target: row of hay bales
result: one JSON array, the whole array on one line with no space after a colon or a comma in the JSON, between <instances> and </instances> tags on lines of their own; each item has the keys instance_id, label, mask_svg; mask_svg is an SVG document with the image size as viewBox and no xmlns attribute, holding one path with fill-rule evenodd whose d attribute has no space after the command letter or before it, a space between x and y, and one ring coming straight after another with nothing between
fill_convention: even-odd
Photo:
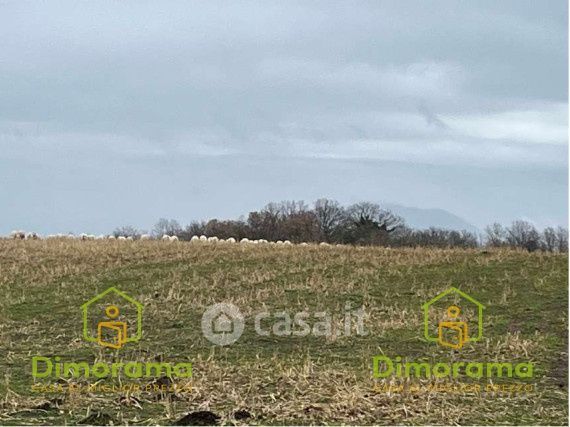
<instances>
[{"instance_id":1,"label":"row of hay bales","mask_svg":"<svg viewBox=\"0 0 570 427\"><path fill-rule=\"evenodd\" d=\"M77 235L69 233L70 234L57 233L59 234L51 234L43 236L35 232L27 232L20 230L15 230L10 233L10 238L16 240L31 240L54 239L84 240L82 241L91 240L135 240L134 236L122 236L116 237L112 235L95 235L83 233Z\"/></svg>"},{"instance_id":2,"label":"row of hay bales","mask_svg":"<svg viewBox=\"0 0 570 427\"><path fill-rule=\"evenodd\" d=\"M195 235L190 238L190 243L202 243L225 244L235 244L237 243L245 245L258 245L281 246L293 246L294 244L288 240L269 241L265 239L253 239L243 238L239 240L232 237L224 239L213 236L208 237L204 235L199 236ZM162 239L172 241L171 239L176 236L163 235ZM300 242L298 246L309 246L309 243L305 242ZM332 246L329 244L321 241L320 246Z\"/></svg>"},{"instance_id":3,"label":"row of hay bales","mask_svg":"<svg viewBox=\"0 0 570 427\"><path fill-rule=\"evenodd\" d=\"M73 234L52 234L44 236L34 232L27 232L20 230L15 230L10 234L10 238L17 240L65 239L86 241L91 240L111 240L128 241L141 240L146 241L154 239L148 234L144 234L138 237L130 236L98 235L88 234L82 233L77 235ZM242 238L240 241L232 237L224 239L213 236L208 237L204 235L198 236L194 235L190 240L190 243L236 244L251 245L288 246L293 246L294 244L288 240L269 241L265 239L254 239ZM178 242L179 238L175 235L164 234L160 240L167 242ZM297 246L309 246L308 242L302 242ZM319 246L332 246L325 242L320 242Z\"/></svg>"}]
</instances>

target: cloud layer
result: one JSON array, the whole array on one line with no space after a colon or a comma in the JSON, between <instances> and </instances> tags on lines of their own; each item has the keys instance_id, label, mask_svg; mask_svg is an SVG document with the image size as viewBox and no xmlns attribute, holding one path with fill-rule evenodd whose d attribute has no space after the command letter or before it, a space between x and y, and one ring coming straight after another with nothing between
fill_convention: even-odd
<instances>
[{"instance_id":1,"label":"cloud layer","mask_svg":"<svg viewBox=\"0 0 570 427\"><path fill-rule=\"evenodd\" d=\"M458 2L454 1L286 2L48 2L5 1L0 3L0 169L9 185L0 189L0 199L7 203L20 193L18 205L7 214L4 230L24 223L33 228L71 227L104 228L96 217L80 222L71 212L60 222L45 223L36 211L42 195L51 194L59 206L69 206L61 185L76 195L83 191L62 179L47 185L51 165L81 181L93 182L90 192L103 200L122 178L149 187L149 176L159 177L171 199L194 187L196 202L192 207L165 202L164 213L134 209L146 200L142 195L129 205L119 199L108 221L144 224L153 215L170 215L185 219L234 215L281 197L306 198L323 194L343 200L365 198L449 209L480 226L493 218L505 220L525 216L541 224L566 222L567 114L567 7L565 2ZM327 186L325 182L308 191L306 183L283 182L266 165L277 160L284 170L315 181L336 168L361 183L357 186ZM494 193L496 186L482 178L480 184L489 186L473 191L469 177L479 173L504 181L503 191L528 202L519 206ZM210 200L208 194L228 180L238 183L244 195L220 193L225 203ZM472 198L454 199L449 191L436 189L442 173ZM256 177L232 165L241 162L270 175ZM360 177L363 165L375 165L394 174L375 173ZM285 187L259 190L261 182L274 180ZM183 164L193 164L175 181L168 181ZM521 175L528 187L542 186L526 193L519 185ZM401 188L383 189L385 181L400 182ZM48 216L59 218L60 210L53 208ZM200 168L222 168L211 175ZM369 185L377 191L362 190L362 185ZM423 167L421 176L409 172ZM547 201L537 195L552 194ZM36 187L27 187L32 176Z\"/></svg>"}]
</instances>

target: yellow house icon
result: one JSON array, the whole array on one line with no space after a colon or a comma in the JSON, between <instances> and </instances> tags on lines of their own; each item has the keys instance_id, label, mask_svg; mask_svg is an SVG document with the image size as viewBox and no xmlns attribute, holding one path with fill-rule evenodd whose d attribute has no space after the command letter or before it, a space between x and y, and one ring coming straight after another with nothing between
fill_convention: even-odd
<instances>
[{"instance_id":1,"label":"yellow house icon","mask_svg":"<svg viewBox=\"0 0 570 427\"><path fill-rule=\"evenodd\" d=\"M481 339L483 332L483 311L485 307L478 301L466 293L454 287L450 287L423 305L424 315L424 336L429 341L436 342L443 346L458 349L462 348L465 343L477 341ZM446 319L438 319L437 336L430 335L429 310L431 306L440 302L443 298L454 294L461 300L461 304L452 304L447 306L446 313ZM465 312L464 307L471 305L477 311L477 327L475 333L469 330L468 322L461 319L461 315Z\"/></svg>"},{"instance_id":2,"label":"yellow house icon","mask_svg":"<svg viewBox=\"0 0 570 427\"><path fill-rule=\"evenodd\" d=\"M81 306L83 314L83 336L85 340L92 342L96 342L101 346L115 349L119 349L128 342L135 342L141 339L142 333L142 313L143 305L123 292L114 287L110 287ZM136 333L129 336L127 322L118 320L120 309L118 305L112 304L108 305L105 309L105 315L106 319L97 323L97 336L92 336L89 332L88 311L90 306L96 303L100 303L104 302L104 298L109 294L113 294L121 298L123 306L130 305L134 306L137 314L136 327Z\"/></svg>"}]
</instances>

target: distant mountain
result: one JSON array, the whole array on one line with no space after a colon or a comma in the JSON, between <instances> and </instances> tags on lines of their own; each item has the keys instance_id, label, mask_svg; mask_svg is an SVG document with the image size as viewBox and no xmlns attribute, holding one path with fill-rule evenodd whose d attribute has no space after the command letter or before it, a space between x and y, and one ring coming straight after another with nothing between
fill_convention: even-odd
<instances>
[{"instance_id":1,"label":"distant mountain","mask_svg":"<svg viewBox=\"0 0 570 427\"><path fill-rule=\"evenodd\" d=\"M404 218L408 226L415 228L422 229L434 227L457 230L465 230L477 233L482 232L477 227L458 216L450 212L443 209L426 209L413 207L409 207L396 204L384 203L380 205L386 209L390 210Z\"/></svg>"}]
</instances>

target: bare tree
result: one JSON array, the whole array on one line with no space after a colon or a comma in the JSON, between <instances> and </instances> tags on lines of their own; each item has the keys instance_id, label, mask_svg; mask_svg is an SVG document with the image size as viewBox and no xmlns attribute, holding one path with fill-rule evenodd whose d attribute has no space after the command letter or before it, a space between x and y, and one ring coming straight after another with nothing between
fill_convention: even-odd
<instances>
[{"instance_id":1,"label":"bare tree","mask_svg":"<svg viewBox=\"0 0 570 427\"><path fill-rule=\"evenodd\" d=\"M506 243L507 232L502 225L498 223L493 223L495 224L490 225L485 228L485 238L487 246L496 247L500 247L505 245Z\"/></svg>"},{"instance_id":2,"label":"bare tree","mask_svg":"<svg viewBox=\"0 0 570 427\"><path fill-rule=\"evenodd\" d=\"M460 231L443 229L432 227L428 229L420 230L413 230L404 226L395 233L390 236L390 244L397 246L426 247L438 247L445 248L450 247L472 248L478 246L477 236L470 232L465 230Z\"/></svg>"},{"instance_id":3,"label":"bare tree","mask_svg":"<svg viewBox=\"0 0 570 427\"><path fill-rule=\"evenodd\" d=\"M540 246L540 235L534 226L528 222L522 220L518 220L513 222L509 228L507 228L507 241L511 246L523 248L531 252L537 250Z\"/></svg>"},{"instance_id":4,"label":"bare tree","mask_svg":"<svg viewBox=\"0 0 570 427\"><path fill-rule=\"evenodd\" d=\"M192 221L189 225L187 225L181 233L175 234L182 240L190 240L192 236L196 235L199 236L205 234L206 223L203 220L202 222L196 221Z\"/></svg>"},{"instance_id":5,"label":"bare tree","mask_svg":"<svg viewBox=\"0 0 570 427\"><path fill-rule=\"evenodd\" d=\"M293 213L282 219L280 226L283 238L296 242L305 242L318 240L319 234L319 229L318 222L313 211L302 211L300 212Z\"/></svg>"},{"instance_id":6,"label":"bare tree","mask_svg":"<svg viewBox=\"0 0 570 427\"><path fill-rule=\"evenodd\" d=\"M280 206L275 203L269 203L260 211L250 212L247 220L247 224L251 232L250 238L259 239L263 238L264 239L274 240L283 239L281 229L282 215Z\"/></svg>"},{"instance_id":7,"label":"bare tree","mask_svg":"<svg viewBox=\"0 0 570 427\"><path fill-rule=\"evenodd\" d=\"M548 227L543 230L543 235L542 240L544 245L544 249L550 252L553 252L558 249L557 246L557 236L556 231L553 227Z\"/></svg>"},{"instance_id":8,"label":"bare tree","mask_svg":"<svg viewBox=\"0 0 570 427\"><path fill-rule=\"evenodd\" d=\"M568 252L568 231L567 229L560 226L556 228L556 234L557 248L559 252L563 253Z\"/></svg>"},{"instance_id":9,"label":"bare tree","mask_svg":"<svg viewBox=\"0 0 570 427\"><path fill-rule=\"evenodd\" d=\"M293 200L289 201L282 201L277 205L277 209L282 218L284 218L295 214L302 213L308 211L308 205L303 201L296 201Z\"/></svg>"},{"instance_id":10,"label":"bare tree","mask_svg":"<svg viewBox=\"0 0 570 427\"><path fill-rule=\"evenodd\" d=\"M113 235L116 237L121 237L119 236L128 237L130 236L136 239L140 237L140 233L141 234L139 230L132 226L126 225L128 226L124 226L118 227L113 231Z\"/></svg>"},{"instance_id":11,"label":"bare tree","mask_svg":"<svg viewBox=\"0 0 570 427\"><path fill-rule=\"evenodd\" d=\"M349 217L353 224L358 225L362 225L369 224L375 222L380 214L381 210L379 205L369 202L361 202L352 205L348 207L347 212Z\"/></svg>"},{"instance_id":12,"label":"bare tree","mask_svg":"<svg viewBox=\"0 0 570 427\"><path fill-rule=\"evenodd\" d=\"M169 220L164 218L160 218L153 228L152 234L156 237L160 237L165 234L170 235L178 235L183 231L181 226L176 220L172 219Z\"/></svg>"},{"instance_id":13,"label":"bare tree","mask_svg":"<svg viewBox=\"0 0 570 427\"><path fill-rule=\"evenodd\" d=\"M247 225L243 220L222 220L212 219L206 223L202 233L209 237L214 236L224 239L231 238L229 237L237 238L250 237L251 234Z\"/></svg>"},{"instance_id":14,"label":"bare tree","mask_svg":"<svg viewBox=\"0 0 570 427\"><path fill-rule=\"evenodd\" d=\"M347 243L354 243L380 245L384 245L389 244L389 235L393 232L405 226L403 219L390 211L381 209L378 204L367 202L361 202L351 206L347 209L348 227L345 227L344 236L343 240Z\"/></svg>"},{"instance_id":15,"label":"bare tree","mask_svg":"<svg viewBox=\"0 0 570 427\"><path fill-rule=\"evenodd\" d=\"M405 222L402 217L399 216L388 210L381 209L379 214L377 220L380 230L387 231L385 232L391 233L399 229L405 225Z\"/></svg>"},{"instance_id":16,"label":"bare tree","mask_svg":"<svg viewBox=\"0 0 570 427\"><path fill-rule=\"evenodd\" d=\"M320 233L325 241L331 241L334 233L335 233L346 218L346 213L344 209L337 201L324 198L317 200L314 204L314 212L319 228Z\"/></svg>"}]
</instances>

